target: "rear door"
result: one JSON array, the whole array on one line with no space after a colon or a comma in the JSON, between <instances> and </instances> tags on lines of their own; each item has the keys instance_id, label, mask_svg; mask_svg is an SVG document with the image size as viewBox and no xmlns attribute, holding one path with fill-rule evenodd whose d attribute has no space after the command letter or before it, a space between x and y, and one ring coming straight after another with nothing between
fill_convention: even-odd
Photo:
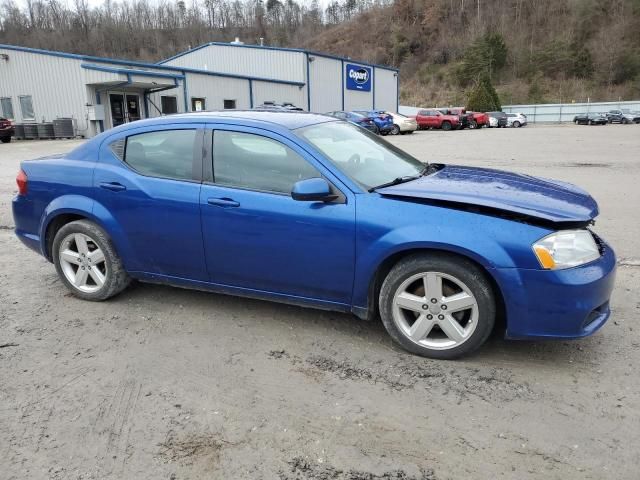
<instances>
[{"instance_id":1,"label":"rear door","mask_svg":"<svg viewBox=\"0 0 640 480\"><path fill-rule=\"evenodd\" d=\"M94 175L94 190L98 208L106 209L113 222L110 228L130 253L126 258L128 270L203 281L208 279L204 257L200 221L200 209L199 200L202 171L202 145L204 134L204 124L176 124L130 129L113 136L102 144Z\"/></svg>"},{"instance_id":2,"label":"rear door","mask_svg":"<svg viewBox=\"0 0 640 480\"><path fill-rule=\"evenodd\" d=\"M203 184L200 200L202 212L202 226L207 267L212 282L253 291L269 292L290 297L301 297L333 303L350 304L353 280L355 245L355 197L333 177L331 173L305 151L285 137L260 129L245 127L220 125L214 126L212 156L205 160L205 165L212 165L209 181ZM340 195L340 200L330 203L295 201L290 194L295 181L315 177L325 177Z\"/></svg>"}]
</instances>

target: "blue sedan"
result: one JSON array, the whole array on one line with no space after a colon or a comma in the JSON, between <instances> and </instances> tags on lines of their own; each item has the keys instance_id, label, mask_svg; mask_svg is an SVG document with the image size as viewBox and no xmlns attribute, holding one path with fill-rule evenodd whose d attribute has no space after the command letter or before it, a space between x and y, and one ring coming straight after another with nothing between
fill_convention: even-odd
<instances>
[{"instance_id":1,"label":"blue sedan","mask_svg":"<svg viewBox=\"0 0 640 480\"><path fill-rule=\"evenodd\" d=\"M588 228L598 213L597 203L584 191L570 184L502 171L421 162L362 128L324 115L266 111L185 114L130 123L100 134L66 155L23 162L17 180L19 191L12 204L17 236L26 245L53 262L62 282L75 296L92 301L106 300L124 290L132 279L264 299L355 314L362 319L380 318L393 340L418 355L447 359L470 353L485 342L498 319L504 319L507 338L574 338L592 334L607 321L616 265L613 249Z\"/></svg>"},{"instance_id":2,"label":"blue sedan","mask_svg":"<svg viewBox=\"0 0 640 480\"><path fill-rule=\"evenodd\" d=\"M353 113L358 113L372 119L374 122L380 134L385 135L391 132L394 128L394 124L393 117L389 114L382 110L367 111L365 110L358 110Z\"/></svg>"}]
</instances>

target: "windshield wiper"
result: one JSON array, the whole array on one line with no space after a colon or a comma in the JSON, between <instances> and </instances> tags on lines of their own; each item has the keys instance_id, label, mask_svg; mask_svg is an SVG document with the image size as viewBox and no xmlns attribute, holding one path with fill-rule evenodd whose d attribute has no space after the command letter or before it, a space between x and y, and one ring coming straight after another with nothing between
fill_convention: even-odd
<instances>
[{"instance_id":1,"label":"windshield wiper","mask_svg":"<svg viewBox=\"0 0 640 480\"><path fill-rule=\"evenodd\" d=\"M418 179L423 176L429 171L429 167L425 166L421 172L415 175L406 176L398 177L390 181L374 187L369 188L368 191L370 193L378 189L382 188L396 185Z\"/></svg>"}]
</instances>

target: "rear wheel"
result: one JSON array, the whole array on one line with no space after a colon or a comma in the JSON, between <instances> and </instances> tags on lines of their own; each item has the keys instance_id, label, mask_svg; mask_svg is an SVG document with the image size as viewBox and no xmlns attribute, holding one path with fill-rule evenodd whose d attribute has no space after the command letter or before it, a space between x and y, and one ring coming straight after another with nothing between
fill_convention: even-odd
<instances>
[{"instance_id":1,"label":"rear wheel","mask_svg":"<svg viewBox=\"0 0 640 480\"><path fill-rule=\"evenodd\" d=\"M121 292L131 282L108 236L104 230L94 223L86 220L79 220L64 225L56 234L53 242L52 255L56 269L62 281L74 295L85 300L96 301L105 300Z\"/></svg>"},{"instance_id":2,"label":"rear wheel","mask_svg":"<svg viewBox=\"0 0 640 480\"><path fill-rule=\"evenodd\" d=\"M442 130L448 131L452 129L452 126L450 122L446 121L444 121L441 126Z\"/></svg>"},{"instance_id":3,"label":"rear wheel","mask_svg":"<svg viewBox=\"0 0 640 480\"><path fill-rule=\"evenodd\" d=\"M11 137L2 137L0 140L3 143L9 143L11 141Z\"/></svg>"},{"instance_id":4,"label":"rear wheel","mask_svg":"<svg viewBox=\"0 0 640 480\"><path fill-rule=\"evenodd\" d=\"M488 279L482 270L474 263L466 259L444 254L433 255L421 254L408 257L394 266L385 279L379 295L379 307L383 324L392 338L407 350L422 356L443 359L453 359L472 352L485 342L494 327L496 311L494 295Z\"/></svg>"}]
</instances>

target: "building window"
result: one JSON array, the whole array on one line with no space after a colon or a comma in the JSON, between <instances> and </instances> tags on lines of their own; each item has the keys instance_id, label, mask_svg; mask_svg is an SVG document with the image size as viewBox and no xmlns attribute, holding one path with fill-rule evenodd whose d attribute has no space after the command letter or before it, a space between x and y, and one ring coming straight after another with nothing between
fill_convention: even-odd
<instances>
[{"instance_id":1,"label":"building window","mask_svg":"<svg viewBox=\"0 0 640 480\"><path fill-rule=\"evenodd\" d=\"M191 103L192 111L197 112L206 110L205 103L205 98L200 98L192 97L191 99Z\"/></svg>"},{"instance_id":2,"label":"building window","mask_svg":"<svg viewBox=\"0 0 640 480\"><path fill-rule=\"evenodd\" d=\"M19 96L19 100L22 116L22 120L25 121L31 120L35 120L35 115L32 102L32 96Z\"/></svg>"},{"instance_id":3,"label":"building window","mask_svg":"<svg viewBox=\"0 0 640 480\"><path fill-rule=\"evenodd\" d=\"M193 180L193 166L196 134L196 130L191 130L166 130L150 132L129 136L126 141L126 145L124 153L124 161L142 175L182 180ZM113 152L118 155L116 144Z\"/></svg>"},{"instance_id":4,"label":"building window","mask_svg":"<svg viewBox=\"0 0 640 480\"><path fill-rule=\"evenodd\" d=\"M236 109L236 100L234 99L225 99L224 102L224 109Z\"/></svg>"},{"instance_id":5,"label":"building window","mask_svg":"<svg viewBox=\"0 0 640 480\"><path fill-rule=\"evenodd\" d=\"M177 105L177 97L173 96L161 96L161 106L162 114L174 114L178 112Z\"/></svg>"},{"instance_id":6,"label":"building window","mask_svg":"<svg viewBox=\"0 0 640 480\"><path fill-rule=\"evenodd\" d=\"M10 97L0 98L0 116L4 116L2 117L13 120L15 118L12 104L12 100Z\"/></svg>"}]
</instances>

